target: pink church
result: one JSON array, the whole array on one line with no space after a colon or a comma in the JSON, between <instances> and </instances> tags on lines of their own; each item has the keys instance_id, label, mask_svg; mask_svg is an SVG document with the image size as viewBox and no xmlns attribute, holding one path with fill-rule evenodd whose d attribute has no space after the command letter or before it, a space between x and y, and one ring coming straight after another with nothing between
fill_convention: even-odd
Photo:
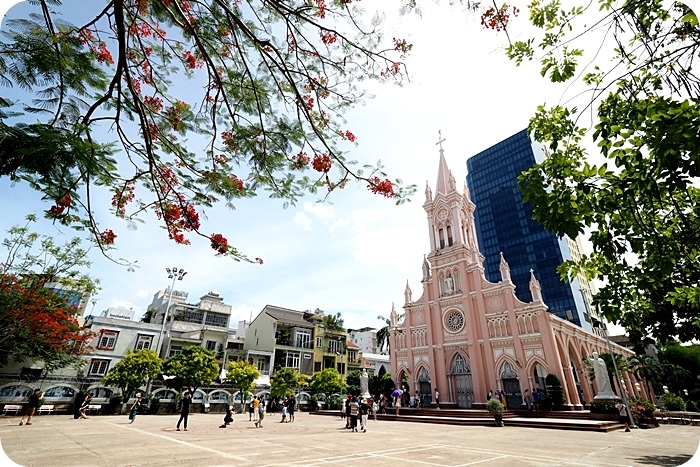
<instances>
[{"instance_id":1,"label":"pink church","mask_svg":"<svg viewBox=\"0 0 700 467\"><path fill-rule=\"evenodd\" d=\"M392 373L397 386L407 375L411 394L420 393L426 407L434 399L435 390L439 390L441 407L464 408L484 408L489 390L499 389L505 393L508 408L521 408L524 390L545 389L545 377L554 373L561 381L568 410L581 410L596 394L595 380L590 382L581 362L594 352L609 353L607 340L547 312L535 271L531 272L530 288L534 301L524 304L516 298L507 262L501 257L501 282L489 283L484 276L484 256L480 253L474 227L475 204L471 201L466 183L462 192L457 191L455 179L447 166L441 147L435 196L426 183L424 208L427 214L430 252L423 262L422 295L416 301L407 282L405 292L404 314L401 318L392 306L390 340ZM633 374L622 373L623 387L629 395L636 393L651 401L645 384L639 384ZM633 355L632 351L613 343L613 352L627 356Z\"/></svg>"}]
</instances>

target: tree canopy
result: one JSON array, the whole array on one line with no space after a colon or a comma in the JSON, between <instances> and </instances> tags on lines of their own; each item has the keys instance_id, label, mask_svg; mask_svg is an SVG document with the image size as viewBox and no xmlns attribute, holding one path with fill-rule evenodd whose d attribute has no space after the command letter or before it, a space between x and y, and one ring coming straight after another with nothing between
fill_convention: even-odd
<instances>
[{"instance_id":1,"label":"tree canopy","mask_svg":"<svg viewBox=\"0 0 700 467\"><path fill-rule=\"evenodd\" d=\"M245 361L229 362L227 369L226 380L231 383L234 388L240 389L241 393L241 403L244 404L245 402L247 392L253 390L255 386L255 381L259 376L259 371L254 365Z\"/></svg>"},{"instance_id":2,"label":"tree canopy","mask_svg":"<svg viewBox=\"0 0 700 467\"><path fill-rule=\"evenodd\" d=\"M317 393L321 393L325 394L327 398L334 393L342 393L346 390L347 386L341 374L334 368L327 368L315 374L310 384L310 388Z\"/></svg>"},{"instance_id":3,"label":"tree canopy","mask_svg":"<svg viewBox=\"0 0 700 467\"><path fill-rule=\"evenodd\" d=\"M700 193L697 183L700 172L700 158L698 130L700 80L691 68L700 46L697 15L679 2L669 12L659 0L626 0L618 3L602 0L581 7L565 8L558 0L530 2L530 22L538 30L537 37L511 42L506 53L518 64L532 59L540 61L542 75L554 82L566 82L581 78L584 90L575 102L584 102L580 107L564 105L540 106L528 125L535 140L545 144L548 157L520 177L526 200L534 206L534 218L557 235L573 237L590 230L593 253L567 261L559 271L570 280L580 273L605 283L593 301L607 319L625 327L640 352L648 339L679 339L686 341L700 337L700 327L697 320L700 304ZM511 15L509 8L495 15L497 25L504 29ZM578 46L585 41L587 49ZM597 164L591 156L602 160Z\"/></svg>"},{"instance_id":4,"label":"tree canopy","mask_svg":"<svg viewBox=\"0 0 700 467\"><path fill-rule=\"evenodd\" d=\"M322 318L322 323L326 329L333 331L344 331L344 321L340 312L339 312L334 315L332 314L324 314Z\"/></svg>"},{"instance_id":5,"label":"tree canopy","mask_svg":"<svg viewBox=\"0 0 700 467\"><path fill-rule=\"evenodd\" d=\"M160 373L163 362L158 356L156 352L148 349L145 349L134 352L128 350L123 358L109 370L102 380L102 384L119 388L125 400L128 399L134 390L146 384L148 380L157 378Z\"/></svg>"},{"instance_id":6,"label":"tree canopy","mask_svg":"<svg viewBox=\"0 0 700 467\"><path fill-rule=\"evenodd\" d=\"M295 390L300 386L300 374L295 368L281 368L275 372L275 373L271 378L271 395L274 397L282 397L294 394Z\"/></svg>"},{"instance_id":7,"label":"tree canopy","mask_svg":"<svg viewBox=\"0 0 700 467\"><path fill-rule=\"evenodd\" d=\"M163 365L162 370L163 375L174 377L175 384L178 389L185 387L189 389L192 393L199 387L211 384L217 378L220 368L216 362L214 352L205 349L199 346L194 345L182 348L181 352L167 359Z\"/></svg>"},{"instance_id":8,"label":"tree canopy","mask_svg":"<svg viewBox=\"0 0 700 467\"><path fill-rule=\"evenodd\" d=\"M202 223L208 209L218 202L233 209L239 201L264 190L287 206L306 193L328 194L355 180L365 183L369 191L402 202L415 190L388 179L379 162L369 166L346 158L346 152L358 141L343 119L347 111L365 97L361 82L366 79L400 82L405 78L405 58L413 46L402 38L385 39L380 32L380 15L365 18L358 0L271 1L267 0L107 0L100 2L68 2L40 0L29 17L8 19L0 48L0 85L14 88L10 97L0 98L0 174L28 184L54 203L46 212L46 217L61 224L87 230L104 251L117 241L111 226L120 219L135 227L147 214L156 216L172 241L188 245L194 235L203 237L217 254L248 260L222 233L210 233ZM111 194L111 218L96 215L95 193L103 189Z\"/></svg>"},{"instance_id":9,"label":"tree canopy","mask_svg":"<svg viewBox=\"0 0 700 467\"><path fill-rule=\"evenodd\" d=\"M37 235L28 228L35 219L30 215L25 227L13 227L8 230L9 236L3 240L2 245L7 251L7 255L0 265L0 363L6 363L11 355L18 361L29 358L42 362L46 372L69 366L84 366L83 356L88 349L88 343L94 334L82 331L76 317L80 302L87 299L98 287L98 282L80 271L91 263L86 259L87 251L82 248L80 239L75 238L62 245L57 245L50 237Z\"/></svg>"}]
</instances>

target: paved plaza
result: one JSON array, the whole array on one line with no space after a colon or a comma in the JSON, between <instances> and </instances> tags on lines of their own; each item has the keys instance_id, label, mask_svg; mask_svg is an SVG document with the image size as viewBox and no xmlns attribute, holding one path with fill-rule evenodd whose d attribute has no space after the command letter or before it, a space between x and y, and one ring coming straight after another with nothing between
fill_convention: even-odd
<instances>
[{"instance_id":1,"label":"paved plaza","mask_svg":"<svg viewBox=\"0 0 700 467\"><path fill-rule=\"evenodd\" d=\"M295 423L279 424L279 415L267 415L263 428L255 428L246 416L237 416L235 422L226 429L219 429L223 414L192 414L188 431L174 431L178 416L139 416L134 424L128 424L127 416L94 416L87 420L76 420L66 415L44 415L36 417L32 426L18 426L19 417L0 417L0 442L5 453L14 463L25 466L243 466L325 466L330 465L362 467L415 466L455 467L471 465L490 466L631 466L682 465L690 460L697 450L700 439L700 426L662 425L659 429L624 431L605 433L510 427L457 426L389 421L369 421L367 433L350 433L339 418L298 413ZM0 466L13 465L9 461L0 457ZM688 465L700 465L694 458Z\"/></svg>"}]
</instances>

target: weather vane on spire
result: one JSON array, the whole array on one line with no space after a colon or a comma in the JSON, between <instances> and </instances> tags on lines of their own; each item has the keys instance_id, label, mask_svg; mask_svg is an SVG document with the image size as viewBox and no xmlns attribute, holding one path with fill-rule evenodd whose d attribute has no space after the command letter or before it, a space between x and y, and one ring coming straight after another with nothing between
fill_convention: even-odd
<instances>
[{"instance_id":1,"label":"weather vane on spire","mask_svg":"<svg viewBox=\"0 0 700 467\"><path fill-rule=\"evenodd\" d=\"M438 145L441 153L443 152L442 143L447 140L443 138L442 139L441 130L439 130L439 141L435 144Z\"/></svg>"}]
</instances>

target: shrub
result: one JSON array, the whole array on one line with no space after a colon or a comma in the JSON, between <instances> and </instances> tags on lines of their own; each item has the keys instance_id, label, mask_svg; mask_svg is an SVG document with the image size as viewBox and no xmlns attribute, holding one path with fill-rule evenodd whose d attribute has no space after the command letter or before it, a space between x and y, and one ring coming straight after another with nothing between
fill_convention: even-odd
<instances>
[{"instance_id":1,"label":"shrub","mask_svg":"<svg viewBox=\"0 0 700 467\"><path fill-rule=\"evenodd\" d=\"M546 378L546 384L548 387L548 398L552 405L556 407L565 404L565 399L561 383L559 379L556 375L552 374L548 374Z\"/></svg>"},{"instance_id":2,"label":"shrub","mask_svg":"<svg viewBox=\"0 0 700 467\"><path fill-rule=\"evenodd\" d=\"M655 409L655 405L648 401L637 397L633 397L628 400L630 409L633 417L637 423L643 418L648 418L652 417Z\"/></svg>"},{"instance_id":3,"label":"shrub","mask_svg":"<svg viewBox=\"0 0 700 467\"><path fill-rule=\"evenodd\" d=\"M503 404L497 399L493 398L488 401L486 405L486 410L487 408L488 412L495 416L500 415L502 415L504 408Z\"/></svg>"},{"instance_id":4,"label":"shrub","mask_svg":"<svg viewBox=\"0 0 700 467\"><path fill-rule=\"evenodd\" d=\"M673 393L668 392L662 395L660 399L666 410L673 411L682 411L686 410L686 402L679 396Z\"/></svg>"},{"instance_id":5,"label":"shrub","mask_svg":"<svg viewBox=\"0 0 700 467\"><path fill-rule=\"evenodd\" d=\"M593 401L590 406L590 412L597 414L618 414L619 412L614 401Z\"/></svg>"}]
</instances>

